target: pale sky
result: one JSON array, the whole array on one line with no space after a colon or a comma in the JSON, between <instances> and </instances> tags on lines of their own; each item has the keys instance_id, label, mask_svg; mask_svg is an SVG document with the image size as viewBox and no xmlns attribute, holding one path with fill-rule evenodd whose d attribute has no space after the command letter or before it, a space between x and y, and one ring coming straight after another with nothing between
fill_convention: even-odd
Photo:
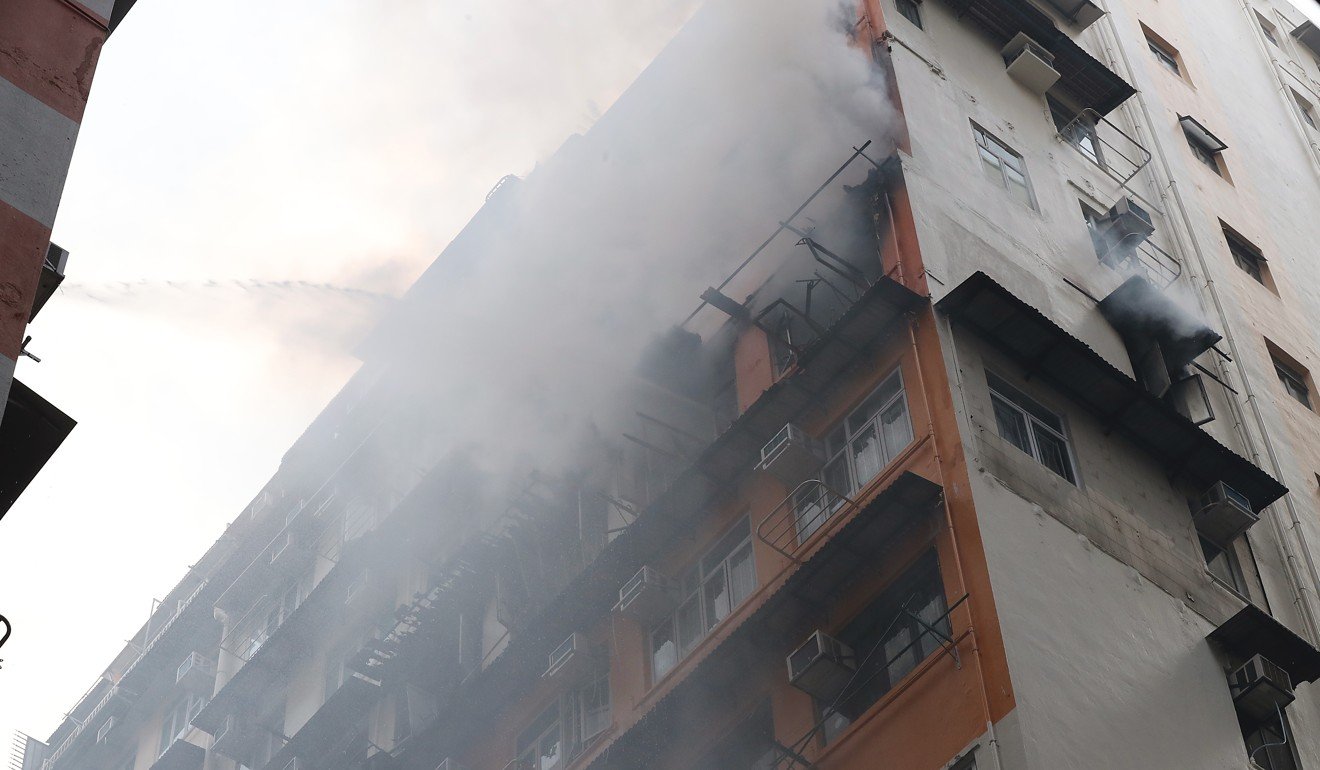
<instances>
[{"instance_id":1,"label":"pale sky","mask_svg":"<svg viewBox=\"0 0 1320 770\"><path fill-rule=\"evenodd\" d=\"M0 525L0 610L15 623L15 633L0 653L0 739L17 729L44 739L146 619L151 603L175 584L274 472L283 452L351 373L355 362L345 352L369 324L376 306L371 298L314 286L279 286L291 280L396 295L433 259L505 173L523 174L592 121L642 69L695 7L697 0L534 0L517 4L470 0L226 0L141 0L102 53L53 238L71 252L65 286L29 329L40 363L20 361L18 376L80 423Z\"/></svg>"},{"instance_id":2,"label":"pale sky","mask_svg":"<svg viewBox=\"0 0 1320 770\"><path fill-rule=\"evenodd\" d=\"M20 361L18 376L80 423L0 526L0 610L15 622L16 632L0 653L0 740L17 728L43 740L146 619L152 600L170 589L276 470L281 455L355 368L346 351L370 324L380 295L398 295L451 239L503 174L525 174L574 132L586 129L655 54L700 0L529 0L516 4L475 0L141 0L103 52L53 238L71 252L66 284L29 329L40 363ZM1318 18L1315 0L1299 0Z\"/></svg>"}]
</instances>

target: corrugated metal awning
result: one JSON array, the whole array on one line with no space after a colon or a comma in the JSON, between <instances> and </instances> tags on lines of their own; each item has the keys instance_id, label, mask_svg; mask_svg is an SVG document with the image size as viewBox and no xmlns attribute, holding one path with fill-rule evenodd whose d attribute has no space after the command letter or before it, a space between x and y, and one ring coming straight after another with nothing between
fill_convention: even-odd
<instances>
[{"instance_id":1,"label":"corrugated metal awning","mask_svg":"<svg viewBox=\"0 0 1320 770\"><path fill-rule=\"evenodd\" d=\"M1314 681L1320 677L1320 650L1258 607L1249 604L1209 634L1208 638L1243 659L1260 654L1287 671L1294 684Z\"/></svg>"},{"instance_id":2,"label":"corrugated metal awning","mask_svg":"<svg viewBox=\"0 0 1320 770\"><path fill-rule=\"evenodd\" d=\"M1182 476L1198 488L1207 488L1221 480L1248 498L1256 512L1288 493L1286 487L1249 461L1233 452L1086 345L982 272L976 272L936 304L937 308L974 330L1033 374L1039 376L1157 459L1170 474Z\"/></svg>"}]
</instances>

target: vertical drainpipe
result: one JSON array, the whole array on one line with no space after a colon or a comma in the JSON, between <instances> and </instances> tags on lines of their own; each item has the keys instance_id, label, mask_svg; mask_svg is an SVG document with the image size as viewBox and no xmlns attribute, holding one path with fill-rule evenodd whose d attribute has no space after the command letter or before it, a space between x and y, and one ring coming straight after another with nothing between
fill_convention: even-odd
<instances>
[{"instance_id":1,"label":"vertical drainpipe","mask_svg":"<svg viewBox=\"0 0 1320 770\"><path fill-rule=\"evenodd\" d=\"M1148 140L1173 197L1172 203L1185 230L1200 273L1204 277L1205 287L1224 332L1250 410L1268 457L1270 468L1276 477L1283 478L1283 473L1255 393L1247 373L1221 298L1210 273L1208 261L1198 240L1187 208L1163 147L1152 131L1147 130ZM1304 557L1299 560L1290 544L1287 532L1276 516L1268 516L1283 554L1296 605L1301 610L1311 641L1320 643L1320 627L1314 605L1316 587L1320 586L1320 577L1300 523L1298 511L1289 493L1283 499L1291 519L1292 529ZM1121 60L1130 81L1133 68L1120 40L1107 0L1095 0L1106 12L1107 28L1097 28L1112 60ZM1239 434L1258 464L1261 458L1256 442L1247 426L1239 402L1229 395ZM1139 93L1134 97L1146 126L1156 125L1145 101ZM1252 24L1258 48L1265 44L1253 19ZM1226 364L1220 360L1217 365L1226 381L1230 379ZM1183 252L1187 251L1176 227L1172 230ZM1307 586L1303 578L1301 560L1310 578L1311 588ZM1254 13L1246 0L1240 0L1247 13ZM1198 276L1188 275L1194 286ZM1142 127L1134 120L1139 132Z\"/></svg>"}]
</instances>

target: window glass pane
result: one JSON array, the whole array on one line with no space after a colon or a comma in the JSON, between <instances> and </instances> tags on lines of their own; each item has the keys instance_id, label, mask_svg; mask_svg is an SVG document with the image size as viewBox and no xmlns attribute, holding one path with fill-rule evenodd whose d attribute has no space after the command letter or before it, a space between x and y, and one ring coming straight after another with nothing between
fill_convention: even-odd
<instances>
[{"instance_id":1,"label":"window glass pane","mask_svg":"<svg viewBox=\"0 0 1320 770\"><path fill-rule=\"evenodd\" d=\"M914 638L910 619L902 619L896 624L895 628L885 640L882 648L885 659L888 663L887 672L888 681L886 689L892 686L915 667L917 660L917 651L913 648L909 648Z\"/></svg>"},{"instance_id":2,"label":"window glass pane","mask_svg":"<svg viewBox=\"0 0 1320 770\"><path fill-rule=\"evenodd\" d=\"M724 569L717 569L706 581L703 588L703 600L705 607L705 623L704 630L708 631L721 621L728 617L731 607L726 576Z\"/></svg>"},{"instance_id":3,"label":"window glass pane","mask_svg":"<svg viewBox=\"0 0 1320 770\"><path fill-rule=\"evenodd\" d=\"M584 687L580 695L581 713L581 739L584 741L593 737L607 728L610 723L610 704L609 681L608 676L599 678L590 684Z\"/></svg>"},{"instance_id":4,"label":"window glass pane","mask_svg":"<svg viewBox=\"0 0 1320 770\"><path fill-rule=\"evenodd\" d=\"M702 621L700 594L693 596L679 608L677 615L679 650L679 658L684 657L692 650L703 635L704 629Z\"/></svg>"},{"instance_id":5,"label":"window glass pane","mask_svg":"<svg viewBox=\"0 0 1320 770\"><path fill-rule=\"evenodd\" d=\"M876 476L884 465L883 450L877 430L877 426L873 422L853 438L851 448L853 458L856 484L856 488L860 488L867 482Z\"/></svg>"},{"instance_id":6,"label":"window glass pane","mask_svg":"<svg viewBox=\"0 0 1320 770\"><path fill-rule=\"evenodd\" d=\"M1070 482L1074 480L1066 443L1051 432L1040 426L1035 426L1035 433L1036 443L1040 453L1039 461L1045 466Z\"/></svg>"},{"instance_id":7,"label":"window glass pane","mask_svg":"<svg viewBox=\"0 0 1320 770\"><path fill-rule=\"evenodd\" d=\"M651 632L652 670L653 678L657 680L662 677L676 665L678 657L677 647L674 635L672 618L668 618Z\"/></svg>"},{"instance_id":8,"label":"window glass pane","mask_svg":"<svg viewBox=\"0 0 1320 770\"><path fill-rule=\"evenodd\" d=\"M1027 431L1026 418L1021 412L996 396L992 394L992 401L999 435L1010 443L1027 453L1031 453L1031 446Z\"/></svg>"},{"instance_id":9,"label":"window glass pane","mask_svg":"<svg viewBox=\"0 0 1320 770\"><path fill-rule=\"evenodd\" d=\"M540 744L537 770L555 770L561 766L562 756L562 742L559 728L555 726L542 737Z\"/></svg>"},{"instance_id":10,"label":"window glass pane","mask_svg":"<svg viewBox=\"0 0 1320 770\"><path fill-rule=\"evenodd\" d=\"M901 400L886 411L881 418L881 430L884 441L887 462L891 460L913 440L913 432L905 401Z\"/></svg>"},{"instance_id":11,"label":"window glass pane","mask_svg":"<svg viewBox=\"0 0 1320 770\"><path fill-rule=\"evenodd\" d=\"M984 172L987 178L993 183L999 186L1004 186L1005 184L1002 172L998 160L983 149L981 152L982 166Z\"/></svg>"},{"instance_id":12,"label":"window glass pane","mask_svg":"<svg viewBox=\"0 0 1320 770\"><path fill-rule=\"evenodd\" d=\"M755 590L756 581L751 542L748 542L737 552L731 558L729 564L730 588L731 604L735 607L743 601Z\"/></svg>"},{"instance_id":13,"label":"window glass pane","mask_svg":"<svg viewBox=\"0 0 1320 770\"><path fill-rule=\"evenodd\" d=\"M749 537L749 523L744 520L730 529L702 560L701 564L703 577L716 569L728 556L737 547Z\"/></svg>"},{"instance_id":14,"label":"window glass pane","mask_svg":"<svg viewBox=\"0 0 1320 770\"><path fill-rule=\"evenodd\" d=\"M849 495L854 491L849 472L849 458L845 452L825 466L822 478L825 484L831 491L844 495Z\"/></svg>"}]
</instances>

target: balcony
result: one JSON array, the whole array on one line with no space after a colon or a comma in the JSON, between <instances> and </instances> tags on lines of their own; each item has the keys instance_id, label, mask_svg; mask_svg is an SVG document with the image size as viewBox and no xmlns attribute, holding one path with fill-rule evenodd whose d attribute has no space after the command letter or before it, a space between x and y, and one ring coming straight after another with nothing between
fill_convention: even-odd
<instances>
[{"instance_id":1,"label":"balcony","mask_svg":"<svg viewBox=\"0 0 1320 770\"><path fill-rule=\"evenodd\" d=\"M1171 475L1185 478L1195 489L1205 489L1222 480L1248 499L1256 512L1285 495L1288 489L1248 460L1234 453L1169 405L1076 338L982 272L975 273L938 302L936 307L1022 365L1029 374L1041 377L1101 421L1155 458Z\"/></svg>"},{"instance_id":2,"label":"balcony","mask_svg":"<svg viewBox=\"0 0 1320 770\"><path fill-rule=\"evenodd\" d=\"M149 770L202 770L204 764L206 752L203 748L182 737L177 737L151 766Z\"/></svg>"},{"instance_id":3,"label":"balcony","mask_svg":"<svg viewBox=\"0 0 1320 770\"><path fill-rule=\"evenodd\" d=\"M341 750L340 744L346 736L351 736L355 727L380 697L381 683L356 672L347 672L341 685L326 698L319 709L300 727L283 747L269 760L268 767L282 768L295 759L316 766L324 765L327 758Z\"/></svg>"}]
</instances>

